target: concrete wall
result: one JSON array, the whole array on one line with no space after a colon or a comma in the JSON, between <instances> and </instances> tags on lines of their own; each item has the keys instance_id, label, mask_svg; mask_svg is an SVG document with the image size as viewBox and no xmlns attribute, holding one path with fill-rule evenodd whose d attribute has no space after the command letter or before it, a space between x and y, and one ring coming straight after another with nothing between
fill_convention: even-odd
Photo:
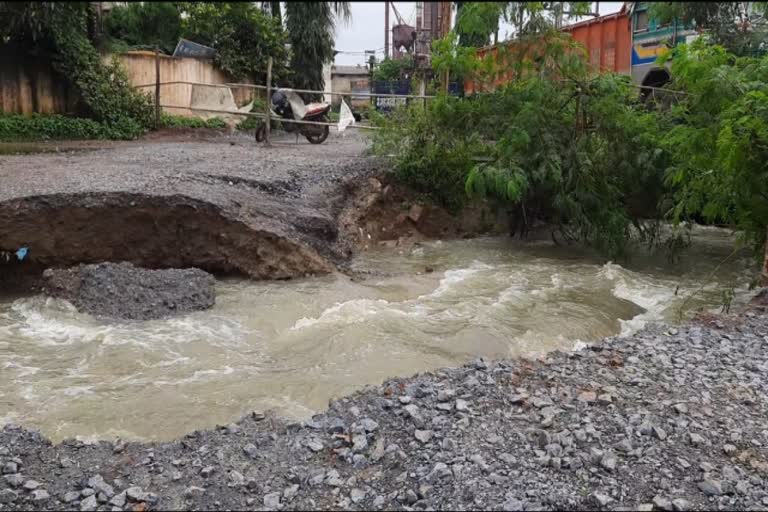
<instances>
[{"instance_id":1,"label":"concrete wall","mask_svg":"<svg viewBox=\"0 0 768 512\"><path fill-rule=\"evenodd\" d=\"M332 80L332 92L345 93L351 93L351 82L355 77L348 75L333 75ZM332 102L335 106L341 103L341 97L337 95L333 95Z\"/></svg>"},{"instance_id":2,"label":"concrete wall","mask_svg":"<svg viewBox=\"0 0 768 512\"><path fill-rule=\"evenodd\" d=\"M354 90L359 92L362 91L361 82L368 82L369 78L368 74L334 74L332 80L332 91L335 93L345 93L351 94L353 90L353 85L355 85ZM332 102L335 106L341 103L341 97L334 94ZM353 101L356 103L368 103L370 100L366 98L364 99L357 99ZM364 92L369 92L369 89Z\"/></svg>"}]
</instances>

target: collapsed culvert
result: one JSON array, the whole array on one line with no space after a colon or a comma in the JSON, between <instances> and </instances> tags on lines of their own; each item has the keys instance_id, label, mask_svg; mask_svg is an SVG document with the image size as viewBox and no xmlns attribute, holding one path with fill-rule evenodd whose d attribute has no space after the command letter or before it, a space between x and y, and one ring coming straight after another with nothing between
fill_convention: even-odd
<instances>
[{"instance_id":1,"label":"collapsed culvert","mask_svg":"<svg viewBox=\"0 0 768 512\"><path fill-rule=\"evenodd\" d=\"M19 249L24 249L24 258L12 257L0 262L0 270L6 282L11 282L23 275L40 276L44 269L51 267L67 267L83 263L126 262L150 269L196 267L218 275L241 275L256 279L284 279L333 271L333 265L322 256L291 227L275 219L254 215L244 218L213 204L183 196L157 196L127 193L104 193L100 194L60 194L14 199L0 203L0 251L14 256Z\"/></svg>"}]
</instances>

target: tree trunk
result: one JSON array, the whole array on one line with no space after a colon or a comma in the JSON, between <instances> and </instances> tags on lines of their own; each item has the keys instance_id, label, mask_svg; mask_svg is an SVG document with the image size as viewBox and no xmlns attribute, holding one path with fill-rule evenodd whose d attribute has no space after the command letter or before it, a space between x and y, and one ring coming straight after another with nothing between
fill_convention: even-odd
<instances>
[{"instance_id":1,"label":"tree trunk","mask_svg":"<svg viewBox=\"0 0 768 512\"><path fill-rule=\"evenodd\" d=\"M270 2L270 14L279 21L282 26L282 15L281 11L280 2L279 1L275 2Z\"/></svg>"}]
</instances>

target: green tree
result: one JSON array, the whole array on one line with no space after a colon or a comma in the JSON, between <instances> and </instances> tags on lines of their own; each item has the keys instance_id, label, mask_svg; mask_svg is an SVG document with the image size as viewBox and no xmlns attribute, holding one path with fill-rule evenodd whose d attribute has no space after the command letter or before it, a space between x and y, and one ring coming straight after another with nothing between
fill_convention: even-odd
<instances>
[{"instance_id":1,"label":"green tree","mask_svg":"<svg viewBox=\"0 0 768 512\"><path fill-rule=\"evenodd\" d=\"M272 17L276 19L282 26L282 15L280 3L279 1L271 1L267 2L262 2L262 5L266 7Z\"/></svg>"},{"instance_id":2,"label":"green tree","mask_svg":"<svg viewBox=\"0 0 768 512\"><path fill-rule=\"evenodd\" d=\"M264 83L268 58L273 56L273 74L277 80L287 75L287 53L285 47L286 38L284 30L277 19L266 14L253 3L239 2L221 2L217 3L195 2L184 2L181 7L187 15L183 23L183 36L191 40L215 48L217 52L216 61L220 68L228 73L235 79L249 78Z\"/></svg>"},{"instance_id":3,"label":"green tree","mask_svg":"<svg viewBox=\"0 0 768 512\"><path fill-rule=\"evenodd\" d=\"M684 45L677 48L671 63L672 86L686 93L672 112L672 125L661 141L674 159L667 173L667 183L674 191L675 203L670 215L677 221L696 220L728 224L741 231L757 251L765 244L768 225L768 57L737 57L721 46L710 45L701 39L688 46ZM662 59L662 63L671 59L669 54Z\"/></svg>"},{"instance_id":4,"label":"green tree","mask_svg":"<svg viewBox=\"0 0 768 512\"><path fill-rule=\"evenodd\" d=\"M505 2L456 2L456 21L455 30L459 36L458 45L466 47L480 47L490 44L490 35L498 33L500 19L504 14Z\"/></svg>"},{"instance_id":5,"label":"green tree","mask_svg":"<svg viewBox=\"0 0 768 512\"><path fill-rule=\"evenodd\" d=\"M503 12L504 19L513 26L514 32L517 36L542 33L554 28L559 28L565 20L584 15L589 13L591 2L507 2Z\"/></svg>"},{"instance_id":6,"label":"green tree","mask_svg":"<svg viewBox=\"0 0 768 512\"><path fill-rule=\"evenodd\" d=\"M114 7L104 19L104 32L109 39L121 42L129 46L157 46L168 54L173 52L181 35L181 19L179 9L176 2L135 2L123 6L119 5Z\"/></svg>"},{"instance_id":7,"label":"green tree","mask_svg":"<svg viewBox=\"0 0 768 512\"><path fill-rule=\"evenodd\" d=\"M525 59L529 47L536 44L536 37L549 34L562 24L563 20L580 16L589 12L591 2L460 2L457 11L457 22L454 28L445 38L432 42L432 66L439 77L444 77L447 70L451 79L462 80L472 74L477 75L480 71L487 77L492 77L495 72L502 72L510 67L519 67ZM476 47L485 45L489 41L490 35L498 30L499 22L502 18L513 26L515 39L520 44L500 47L496 59L489 54L482 62L474 57Z\"/></svg>"},{"instance_id":8,"label":"green tree","mask_svg":"<svg viewBox=\"0 0 768 512\"><path fill-rule=\"evenodd\" d=\"M374 69L373 76L373 80L380 81L388 81L401 80L404 71L411 70L414 68L412 57L407 56L398 60L386 58Z\"/></svg>"},{"instance_id":9,"label":"green tree","mask_svg":"<svg viewBox=\"0 0 768 512\"><path fill-rule=\"evenodd\" d=\"M293 83L296 88L318 90L324 90L324 82L322 70L324 64L330 62L334 56L334 40L336 21L348 21L351 16L349 2L286 2L285 7L286 26L291 47L291 68L294 73Z\"/></svg>"},{"instance_id":10,"label":"green tree","mask_svg":"<svg viewBox=\"0 0 768 512\"><path fill-rule=\"evenodd\" d=\"M464 99L442 96L430 103L426 110L419 104L396 112L392 119L379 120L383 129L375 133L375 151L390 156L402 180L451 208L460 209L467 197L487 197L513 210L521 234L536 220L544 220L552 226L560 239L585 241L613 257L624 254L629 241L638 234L640 239L653 239L654 229L640 219L658 217L657 204L664 193L662 177L666 156L658 147L658 134L663 131L656 113L645 111L627 77L616 75L591 76L578 44L558 31L542 35L538 53L523 54L521 69L531 70L495 92ZM458 55L451 64L472 67L465 55Z\"/></svg>"},{"instance_id":11,"label":"green tree","mask_svg":"<svg viewBox=\"0 0 768 512\"><path fill-rule=\"evenodd\" d=\"M698 28L705 30L712 42L723 46L733 53L740 56L753 56L765 53L768 36L768 2L650 2L649 14L664 24L675 19L694 24Z\"/></svg>"}]
</instances>

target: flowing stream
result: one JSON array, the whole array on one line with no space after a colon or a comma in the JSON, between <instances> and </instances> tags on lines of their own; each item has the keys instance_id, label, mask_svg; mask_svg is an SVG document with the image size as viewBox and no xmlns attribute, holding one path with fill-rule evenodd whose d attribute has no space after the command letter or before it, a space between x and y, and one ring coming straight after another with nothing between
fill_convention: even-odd
<instances>
[{"instance_id":1,"label":"flowing stream","mask_svg":"<svg viewBox=\"0 0 768 512\"><path fill-rule=\"evenodd\" d=\"M386 379L463 363L476 357L534 357L555 349L567 350L617 333L630 334L652 320L678 321L678 311L686 296L704 284L702 291L688 303L689 317L696 308L719 309L725 287L736 286L734 306L749 299L748 282L755 274L756 262L747 255L732 256L709 282L706 278L732 250L733 240L727 232L712 228L696 228L693 243L678 263L669 264L663 256L643 255L621 265L604 261L585 250L542 242L519 243L506 238L431 242L410 250L385 249L364 253L353 265L371 277L361 280L339 275L285 282L252 282L232 279L219 281L214 309L165 320L144 322L113 322L77 313L68 303L36 296L0 298L0 423L12 422L38 428L55 442L64 438L168 440L200 428L228 423L253 410L273 409L298 420L326 407L329 400Z\"/></svg>"}]
</instances>

